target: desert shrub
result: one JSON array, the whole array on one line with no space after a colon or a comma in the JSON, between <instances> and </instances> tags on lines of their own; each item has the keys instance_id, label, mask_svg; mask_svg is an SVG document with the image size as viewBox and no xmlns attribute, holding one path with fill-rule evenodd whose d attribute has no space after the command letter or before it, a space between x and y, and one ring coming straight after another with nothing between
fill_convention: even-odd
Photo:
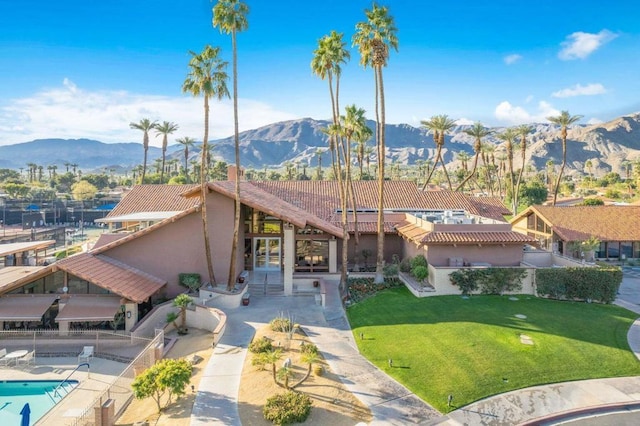
<instances>
[{"instance_id":1,"label":"desert shrub","mask_svg":"<svg viewBox=\"0 0 640 426\"><path fill-rule=\"evenodd\" d=\"M411 259L410 263L412 272L416 267L421 266L428 267L428 264L426 259L424 255L420 254Z\"/></svg>"},{"instance_id":2,"label":"desert shrub","mask_svg":"<svg viewBox=\"0 0 640 426\"><path fill-rule=\"evenodd\" d=\"M414 268L413 268L411 272L414 277L420 282L422 282L428 275L428 268L424 266L418 266Z\"/></svg>"},{"instance_id":3,"label":"desert shrub","mask_svg":"<svg viewBox=\"0 0 640 426\"><path fill-rule=\"evenodd\" d=\"M288 332L292 331L293 323L289 318L281 317L277 317L272 319L269 324L272 331L281 332Z\"/></svg>"},{"instance_id":4,"label":"desert shrub","mask_svg":"<svg viewBox=\"0 0 640 426\"><path fill-rule=\"evenodd\" d=\"M261 338L251 342L248 348L250 352L255 353L263 353L272 352L273 348L271 339L265 336Z\"/></svg>"},{"instance_id":5,"label":"desert shrub","mask_svg":"<svg viewBox=\"0 0 640 426\"><path fill-rule=\"evenodd\" d=\"M403 259L402 260L399 267L401 272L405 273L409 273L411 270L411 262L412 258L411 257L407 257Z\"/></svg>"},{"instance_id":6,"label":"desert shrub","mask_svg":"<svg viewBox=\"0 0 640 426\"><path fill-rule=\"evenodd\" d=\"M194 291L200 288L201 282L201 275L197 273L179 273L179 284L188 288L192 291Z\"/></svg>"},{"instance_id":7,"label":"desert shrub","mask_svg":"<svg viewBox=\"0 0 640 426\"><path fill-rule=\"evenodd\" d=\"M306 354L312 354L317 355L318 353L318 349L316 345L311 343L307 344L303 342L300 347L300 349L301 353Z\"/></svg>"},{"instance_id":8,"label":"desert shrub","mask_svg":"<svg viewBox=\"0 0 640 426\"><path fill-rule=\"evenodd\" d=\"M263 410L264 418L278 425L285 425L293 423L300 423L305 421L311 412L312 403L311 399L308 395L292 391L278 394L268 398Z\"/></svg>"},{"instance_id":9,"label":"desert shrub","mask_svg":"<svg viewBox=\"0 0 640 426\"><path fill-rule=\"evenodd\" d=\"M398 272L398 264L393 263L395 264L386 264L383 269L383 273L385 277L397 276Z\"/></svg>"},{"instance_id":10,"label":"desert shrub","mask_svg":"<svg viewBox=\"0 0 640 426\"><path fill-rule=\"evenodd\" d=\"M478 277L475 270L469 269L460 269L455 271L450 274L449 278L453 285L459 287L463 295L468 295L475 291L479 288Z\"/></svg>"}]
</instances>

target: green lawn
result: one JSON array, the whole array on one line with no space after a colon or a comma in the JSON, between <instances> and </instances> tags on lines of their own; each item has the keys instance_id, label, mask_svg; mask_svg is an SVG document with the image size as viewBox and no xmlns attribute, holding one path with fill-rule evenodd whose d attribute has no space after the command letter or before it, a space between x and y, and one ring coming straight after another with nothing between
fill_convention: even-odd
<instances>
[{"instance_id":1,"label":"green lawn","mask_svg":"<svg viewBox=\"0 0 640 426\"><path fill-rule=\"evenodd\" d=\"M415 298L404 287L385 291L349 308L347 313L361 353L376 365L440 411L447 412L447 395L454 395L454 409L488 396L534 385L581 379L640 375L640 364L629 349L626 337L627 332L637 315L618 306L554 301L521 294L515 302L504 296L473 296L467 300L454 296ZM531 337L535 344L529 347L520 342L521 333ZM514 314L525 314L527 319L517 319ZM393 368L388 365L388 358L393 359Z\"/></svg>"}]
</instances>

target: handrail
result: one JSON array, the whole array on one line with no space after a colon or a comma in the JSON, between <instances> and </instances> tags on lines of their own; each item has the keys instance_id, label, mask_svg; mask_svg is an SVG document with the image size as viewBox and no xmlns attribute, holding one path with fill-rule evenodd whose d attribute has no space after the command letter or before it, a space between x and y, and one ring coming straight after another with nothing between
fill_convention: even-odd
<instances>
[{"instance_id":1,"label":"handrail","mask_svg":"<svg viewBox=\"0 0 640 426\"><path fill-rule=\"evenodd\" d=\"M90 364L88 363L81 363L54 389L54 396L60 396L58 393L58 389L64 385L68 380L74 372L75 372L82 366L87 366L88 370L90 368Z\"/></svg>"}]
</instances>

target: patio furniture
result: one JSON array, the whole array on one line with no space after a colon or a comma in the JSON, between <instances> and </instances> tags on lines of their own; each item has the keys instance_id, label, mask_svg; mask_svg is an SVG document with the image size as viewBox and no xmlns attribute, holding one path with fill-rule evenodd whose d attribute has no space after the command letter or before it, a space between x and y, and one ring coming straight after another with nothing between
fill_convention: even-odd
<instances>
[{"instance_id":1,"label":"patio furniture","mask_svg":"<svg viewBox=\"0 0 640 426\"><path fill-rule=\"evenodd\" d=\"M21 357L16 358L16 366L21 365L31 365L35 364L35 351L29 351L31 352L24 351L27 352L27 353Z\"/></svg>"},{"instance_id":2,"label":"patio furniture","mask_svg":"<svg viewBox=\"0 0 640 426\"><path fill-rule=\"evenodd\" d=\"M4 365L4 366L8 365L8 361L5 357L7 353L6 349L4 348L2 349L0 349L0 365Z\"/></svg>"},{"instance_id":3,"label":"patio furniture","mask_svg":"<svg viewBox=\"0 0 640 426\"><path fill-rule=\"evenodd\" d=\"M89 362L89 360L93 358L94 350L94 346L84 346L83 351L79 354L78 359L78 363L80 363L84 360L85 362Z\"/></svg>"},{"instance_id":4,"label":"patio furniture","mask_svg":"<svg viewBox=\"0 0 640 426\"><path fill-rule=\"evenodd\" d=\"M4 356L5 357L0 360L4 363L5 366L11 365L9 364L14 361L17 366L17 361L18 359L23 357L28 354L28 350L18 350L9 353Z\"/></svg>"}]
</instances>

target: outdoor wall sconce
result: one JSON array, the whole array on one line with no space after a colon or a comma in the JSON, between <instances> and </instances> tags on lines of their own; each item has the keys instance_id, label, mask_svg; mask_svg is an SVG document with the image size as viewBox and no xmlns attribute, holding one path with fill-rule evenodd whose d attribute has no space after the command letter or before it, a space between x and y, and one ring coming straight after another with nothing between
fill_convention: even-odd
<instances>
[{"instance_id":1,"label":"outdoor wall sconce","mask_svg":"<svg viewBox=\"0 0 640 426\"><path fill-rule=\"evenodd\" d=\"M127 311L126 314L127 319L130 319L131 317L131 311Z\"/></svg>"}]
</instances>

